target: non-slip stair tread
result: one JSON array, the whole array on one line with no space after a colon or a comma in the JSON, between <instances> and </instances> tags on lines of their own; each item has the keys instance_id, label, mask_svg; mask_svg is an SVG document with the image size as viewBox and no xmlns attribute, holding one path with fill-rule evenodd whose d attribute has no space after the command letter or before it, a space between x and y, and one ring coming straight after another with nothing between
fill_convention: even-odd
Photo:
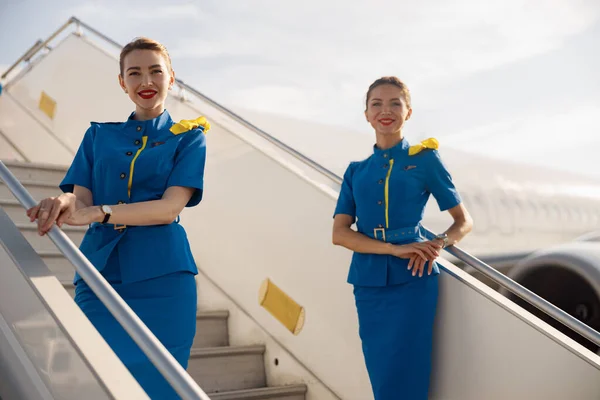
<instances>
[{"instance_id":1,"label":"non-slip stair tread","mask_svg":"<svg viewBox=\"0 0 600 400\"><path fill-rule=\"evenodd\" d=\"M197 314L197 319L224 319L229 317L229 311L227 310L216 310L212 311L198 311Z\"/></svg>"},{"instance_id":2,"label":"non-slip stair tread","mask_svg":"<svg viewBox=\"0 0 600 400\"><path fill-rule=\"evenodd\" d=\"M12 160L1 160L8 168L13 167L30 169L37 170L43 170L65 172L68 170L68 166L40 163L36 162L32 162Z\"/></svg>"},{"instance_id":3,"label":"non-slip stair tread","mask_svg":"<svg viewBox=\"0 0 600 400\"><path fill-rule=\"evenodd\" d=\"M36 253L41 257L46 257L51 258L49 257L56 258L66 258L64 255L64 254L57 250L41 250Z\"/></svg>"},{"instance_id":4,"label":"non-slip stair tread","mask_svg":"<svg viewBox=\"0 0 600 400\"><path fill-rule=\"evenodd\" d=\"M302 396L306 394L307 390L306 385L289 385L285 386L280 386L231 391L207 393L211 400L264 400L272 398L279 398L283 396L300 395Z\"/></svg>"},{"instance_id":5,"label":"non-slip stair tread","mask_svg":"<svg viewBox=\"0 0 600 400\"><path fill-rule=\"evenodd\" d=\"M265 345L250 345L246 346L226 346L218 347L196 348L192 348L190 358L192 359L222 356L244 355L253 354L258 354L262 355L265 351Z\"/></svg>"},{"instance_id":6,"label":"non-slip stair tread","mask_svg":"<svg viewBox=\"0 0 600 400\"><path fill-rule=\"evenodd\" d=\"M55 183L51 183L43 181L37 180L21 180L21 184L26 187L29 186L48 187L55 188L59 190L59 185ZM4 185L5 184L1 179L0 181L0 185Z\"/></svg>"},{"instance_id":7,"label":"non-slip stair tread","mask_svg":"<svg viewBox=\"0 0 600 400\"><path fill-rule=\"evenodd\" d=\"M16 200L12 199L4 199L0 198L0 206L18 206L22 205ZM0 182L2 182L1 180Z\"/></svg>"}]
</instances>

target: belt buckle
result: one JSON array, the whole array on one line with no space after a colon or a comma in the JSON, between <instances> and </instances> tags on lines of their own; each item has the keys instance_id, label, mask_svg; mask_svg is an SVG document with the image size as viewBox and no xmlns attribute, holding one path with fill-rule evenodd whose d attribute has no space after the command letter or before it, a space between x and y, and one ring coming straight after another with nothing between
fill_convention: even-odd
<instances>
[{"instance_id":1,"label":"belt buckle","mask_svg":"<svg viewBox=\"0 0 600 400\"><path fill-rule=\"evenodd\" d=\"M118 230L120 231L124 230L127 226L128 225L119 225L115 224L114 226L114 230Z\"/></svg>"},{"instance_id":2,"label":"belt buckle","mask_svg":"<svg viewBox=\"0 0 600 400\"><path fill-rule=\"evenodd\" d=\"M381 232L382 236L382 240L385 242L386 241L385 228L375 228L374 231L374 235L375 239L378 239L378 232Z\"/></svg>"}]
</instances>

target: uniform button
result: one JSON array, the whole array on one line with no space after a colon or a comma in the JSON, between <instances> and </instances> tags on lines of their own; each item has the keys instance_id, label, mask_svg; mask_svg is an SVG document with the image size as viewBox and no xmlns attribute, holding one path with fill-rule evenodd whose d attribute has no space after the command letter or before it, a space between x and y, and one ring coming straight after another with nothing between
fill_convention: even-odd
<instances>
[{"instance_id":1,"label":"uniform button","mask_svg":"<svg viewBox=\"0 0 600 400\"><path fill-rule=\"evenodd\" d=\"M382 205L383 202L380 200L379 202L378 200L378 205Z\"/></svg>"},{"instance_id":2,"label":"uniform button","mask_svg":"<svg viewBox=\"0 0 600 400\"><path fill-rule=\"evenodd\" d=\"M119 199L118 204L125 204L125 202L121 200L120 201Z\"/></svg>"},{"instance_id":3,"label":"uniform button","mask_svg":"<svg viewBox=\"0 0 600 400\"><path fill-rule=\"evenodd\" d=\"M138 145L142 142L140 140L136 140L134 143L136 145Z\"/></svg>"},{"instance_id":4,"label":"uniform button","mask_svg":"<svg viewBox=\"0 0 600 400\"><path fill-rule=\"evenodd\" d=\"M127 156L131 156L133 153L130 151L129 150L126 154Z\"/></svg>"},{"instance_id":5,"label":"uniform button","mask_svg":"<svg viewBox=\"0 0 600 400\"><path fill-rule=\"evenodd\" d=\"M138 131L138 132L142 130L142 127L141 126L137 126L136 130Z\"/></svg>"},{"instance_id":6,"label":"uniform button","mask_svg":"<svg viewBox=\"0 0 600 400\"><path fill-rule=\"evenodd\" d=\"M379 184L383 184L384 180L382 179L381 178L378 182Z\"/></svg>"},{"instance_id":7,"label":"uniform button","mask_svg":"<svg viewBox=\"0 0 600 400\"><path fill-rule=\"evenodd\" d=\"M379 223L378 228L383 228L383 226L384 225L380 224Z\"/></svg>"},{"instance_id":8,"label":"uniform button","mask_svg":"<svg viewBox=\"0 0 600 400\"><path fill-rule=\"evenodd\" d=\"M125 179L126 175L125 173L121 173L120 176L121 179Z\"/></svg>"},{"instance_id":9,"label":"uniform button","mask_svg":"<svg viewBox=\"0 0 600 400\"><path fill-rule=\"evenodd\" d=\"M383 156L384 158L388 158L388 154L386 152Z\"/></svg>"}]
</instances>

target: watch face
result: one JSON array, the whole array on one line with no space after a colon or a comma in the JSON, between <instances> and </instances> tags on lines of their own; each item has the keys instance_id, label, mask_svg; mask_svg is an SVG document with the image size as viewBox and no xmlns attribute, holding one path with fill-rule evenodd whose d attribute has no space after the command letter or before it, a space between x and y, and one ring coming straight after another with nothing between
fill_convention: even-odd
<instances>
[{"instance_id":1,"label":"watch face","mask_svg":"<svg viewBox=\"0 0 600 400\"><path fill-rule=\"evenodd\" d=\"M111 210L110 206L104 205L102 207L102 211L107 214L111 214L112 212L112 208Z\"/></svg>"}]
</instances>

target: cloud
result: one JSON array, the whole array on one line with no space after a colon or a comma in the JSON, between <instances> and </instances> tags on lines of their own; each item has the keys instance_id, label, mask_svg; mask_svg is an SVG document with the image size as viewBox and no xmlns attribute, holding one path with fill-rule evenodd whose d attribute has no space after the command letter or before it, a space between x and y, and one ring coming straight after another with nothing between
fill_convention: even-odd
<instances>
[{"instance_id":1,"label":"cloud","mask_svg":"<svg viewBox=\"0 0 600 400\"><path fill-rule=\"evenodd\" d=\"M264 87L302 87L306 93L317 92L316 96L304 93L297 98L309 102L302 105L303 110L311 108L313 116L327 117L345 115L342 120L352 120L352 125L362 120L362 105L365 90L376 77L392 74L400 76L408 83L414 93L422 93L425 100L432 88L447 81L463 79L473 74L498 68L558 49L570 38L586 30L599 19L600 5L594 1L549 1L507 0L502 3L476 0L407 2L373 1L369 4L359 1L309 0L298 3L259 0L251 2L210 2L208 17L203 21L197 35L192 27L171 43L171 52L179 65L193 64L198 78L191 77L186 80L209 89L224 101L244 106L250 97L254 107L287 114L296 111L285 102L274 104ZM219 87L206 79L221 81Z\"/></svg>"},{"instance_id":2,"label":"cloud","mask_svg":"<svg viewBox=\"0 0 600 400\"><path fill-rule=\"evenodd\" d=\"M392 1L384 0L305 0L301 2L285 2L274 0L220 0L128 1L126 6L115 0L93 0L73 8L69 12L121 43L144 34L160 40L169 48L178 77L227 106L249 108L322 121L371 132L363 117L365 89L378 76L394 74L405 80L411 89L416 109L406 131L413 139L425 133L432 136L457 135L493 139L490 146L496 154L510 154L500 136L518 140L527 135L537 139L542 125L550 132L560 132L552 126L567 127L574 117L578 122L578 135L585 138L594 122L588 117L600 104L593 88L600 59L594 60L596 43L583 46L582 42L596 42L599 35L600 3L596 0L454 0ZM557 87L563 99L552 99ZM581 104L581 114L574 112L574 104ZM55 13L65 14L64 7ZM558 117L564 112L571 117Z\"/></svg>"}]
</instances>

